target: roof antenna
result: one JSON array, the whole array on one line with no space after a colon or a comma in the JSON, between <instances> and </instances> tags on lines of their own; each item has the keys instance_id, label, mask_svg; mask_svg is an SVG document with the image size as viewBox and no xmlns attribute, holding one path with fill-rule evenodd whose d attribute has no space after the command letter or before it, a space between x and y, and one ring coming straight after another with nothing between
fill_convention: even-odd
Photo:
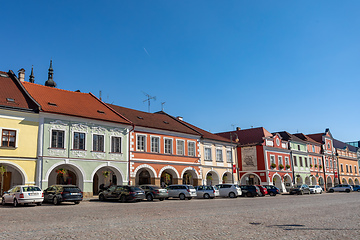
<instances>
[{"instance_id":1,"label":"roof antenna","mask_svg":"<svg viewBox=\"0 0 360 240\"><path fill-rule=\"evenodd\" d=\"M164 111L164 104L167 102L162 102L161 105L161 111Z\"/></svg>"},{"instance_id":2,"label":"roof antenna","mask_svg":"<svg viewBox=\"0 0 360 240\"><path fill-rule=\"evenodd\" d=\"M156 96L151 96L148 94L144 92L143 91L144 95L148 96L147 97L147 99L142 102L144 102L148 101L148 111L150 114L150 100L153 100L151 99L156 100Z\"/></svg>"}]
</instances>

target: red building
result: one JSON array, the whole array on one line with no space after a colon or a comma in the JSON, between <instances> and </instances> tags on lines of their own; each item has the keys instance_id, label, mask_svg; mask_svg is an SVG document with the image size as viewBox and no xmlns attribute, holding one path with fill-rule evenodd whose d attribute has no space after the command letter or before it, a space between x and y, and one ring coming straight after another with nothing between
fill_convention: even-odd
<instances>
[{"instance_id":1,"label":"red building","mask_svg":"<svg viewBox=\"0 0 360 240\"><path fill-rule=\"evenodd\" d=\"M237 150L239 166L238 171L241 186L242 185L255 185L259 184L264 185L274 185L284 192L292 186L293 173L292 172L292 166L290 158L290 151L288 148L288 142L283 140L279 134L273 134L262 127L242 130L238 129L234 131L219 133L217 134L229 139L235 137L239 138Z\"/></svg>"}]
</instances>

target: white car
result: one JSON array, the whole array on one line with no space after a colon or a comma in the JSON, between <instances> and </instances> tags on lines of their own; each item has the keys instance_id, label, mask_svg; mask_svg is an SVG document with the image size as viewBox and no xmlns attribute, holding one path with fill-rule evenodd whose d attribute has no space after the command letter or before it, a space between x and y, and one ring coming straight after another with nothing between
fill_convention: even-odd
<instances>
[{"instance_id":1,"label":"white car","mask_svg":"<svg viewBox=\"0 0 360 240\"><path fill-rule=\"evenodd\" d=\"M315 194L317 193L322 194L323 190L319 185L311 185L310 187L309 185L310 191L311 194Z\"/></svg>"},{"instance_id":2,"label":"white car","mask_svg":"<svg viewBox=\"0 0 360 240\"><path fill-rule=\"evenodd\" d=\"M168 197L176 198L180 198L180 200L185 200L186 197L189 200L193 198L191 197L196 197L197 195L195 188L191 185L171 185L166 188L168 191Z\"/></svg>"},{"instance_id":3,"label":"white car","mask_svg":"<svg viewBox=\"0 0 360 240\"><path fill-rule=\"evenodd\" d=\"M14 208L21 204L35 204L39 206L41 205L44 199L43 191L37 186L19 185L17 185L12 188L4 193L2 197L2 205L9 204L13 204Z\"/></svg>"},{"instance_id":4,"label":"white car","mask_svg":"<svg viewBox=\"0 0 360 240\"><path fill-rule=\"evenodd\" d=\"M234 184L219 184L215 186L219 189L219 196L222 197L226 197L235 198L242 195L242 193L241 189L238 185Z\"/></svg>"}]
</instances>

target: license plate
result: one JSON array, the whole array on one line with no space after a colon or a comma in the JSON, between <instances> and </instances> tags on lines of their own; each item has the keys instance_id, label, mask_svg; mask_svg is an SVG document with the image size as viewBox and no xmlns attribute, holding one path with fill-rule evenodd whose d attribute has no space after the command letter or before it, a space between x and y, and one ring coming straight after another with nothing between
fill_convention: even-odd
<instances>
[{"instance_id":1,"label":"license plate","mask_svg":"<svg viewBox=\"0 0 360 240\"><path fill-rule=\"evenodd\" d=\"M80 193L70 193L70 195L80 195Z\"/></svg>"},{"instance_id":2,"label":"license plate","mask_svg":"<svg viewBox=\"0 0 360 240\"><path fill-rule=\"evenodd\" d=\"M37 193L29 193L28 192L29 196L34 196L39 194Z\"/></svg>"},{"instance_id":3,"label":"license plate","mask_svg":"<svg viewBox=\"0 0 360 240\"><path fill-rule=\"evenodd\" d=\"M138 192L139 195L144 194L140 192L139 194Z\"/></svg>"}]
</instances>

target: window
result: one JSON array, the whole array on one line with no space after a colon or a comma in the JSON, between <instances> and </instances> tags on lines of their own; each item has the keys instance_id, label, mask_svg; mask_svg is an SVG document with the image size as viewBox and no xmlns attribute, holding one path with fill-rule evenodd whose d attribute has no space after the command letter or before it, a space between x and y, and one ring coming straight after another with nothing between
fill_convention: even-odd
<instances>
[{"instance_id":1,"label":"window","mask_svg":"<svg viewBox=\"0 0 360 240\"><path fill-rule=\"evenodd\" d=\"M329 167L329 163L327 158L326 161L326 167Z\"/></svg>"},{"instance_id":2,"label":"window","mask_svg":"<svg viewBox=\"0 0 360 240\"><path fill-rule=\"evenodd\" d=\"M313 165L312 164L312 158L310 156L309 161L309 166Z\"/></svg>"},{"instance_id":3,"label":"window","mask_svg":"<svg viewBox=\"0 0 360 240\"><path fill-rule=\"evenodd\" d=\"M312 151L315 152L315 147L316 146L312 145Z\"/></svg>"},{"instance_id":4,"label":"window","mask_svg":"<svg viewBox=\"0 0 360 240\"><path fill-rule=\"evenodd\" d=\"M279 166L280 164L283 165L282 158L282 156L278 156L278 162Z\"/></svg>"},{"instance_id":5,"label":"window","mask_svg":"<svg viewBox=\"0 0 360 240\"><path fill-rule=\"evenodd\" d=\"M226 154L227 162L228 163L232 163L232 151L231 150L227 150Z\"/></svg>"},{"instance_id":6,"label":"window","mask_svg":"<svg viewBox=\"0 0 360 240\"><path fill-rule=\"evenodd\" d=\"M341 172L344 172L343 168L343 164L340 165L341 169Z\"/></svg>"},{"instance_id":7,"label":"window","mask_svg":"<svg viewBox=\"0 0 360 240\"><path fill-rule=\"evenodd\" d=\"M64 148L64 138L65 132L60 130L52 130L51 147L54 148Z\"/></svg>"},{"instance_id":8,"label":"window","mask_svg":"<svg viewBox=\"0 0 360 240\"><path fill-rule=\"evenodd\" d=\"M289 158L287 157L285 157L285 165L290 165L289 162Z\"/></svg>"},{"instance_id":9,"label":"window","mask_svg":"<svg viewBox=\"0 0 360 240\"><path fill-rule=\"evenodd\" d=\"M303 167L303 164L302 157L299 157L300 168L301 167Z\"/></svg>"},{"instance_id":10,"label":"window","mask_svg":"<svg viewBox=\"0 0 360 240\"><path fill-rule=\"evenodd\" d=\"M305 163L305 167L308 167L308 162L306 156L304 159Z\"/></svg>"},{"instance_id":11,"label":"window","mask_svg":"<svg viewBox=\"0 0 360 240\"><path fill-rule=\"evenodd\" d=\"M297 161L296 156L293 157L294 161L294 166L298 166L297 163Z\"/></svg>"},{"instance_id":12,"label":"window","mask_svg":"<svg viewBox=\"0 0 360 240\"><path fill-rule=\"evenodd\" d=\"M204 148L204 153L206 162L207 161L211 161L212 159L211 152L211 148L206 148L208 147Z\"/></svg>"},{"instance_id":13,"label":"window","mask_svg":"<svg viewBox=\"0 0 360 240\"><path fill-rule=\"evenodd\" d=\"M299 152L301 150L300 147L300 145L297 145Z\"/></svg>"},{"instance_id":14,"label":"window","mask_svg":"<svg viewBox=\"0 0 360 240\"><path fill-rule=\"evenodd\" d=\"M275 156L271 155L270 158L270 164L276 164L275 161Z\"/></svg>"},{"instance_id":15,"label":"window","mask_svg":"<svg viewBox=\"0 0 360 240\"><path fill-rule=\"evenodd\" d=\"M146 149L146 136L144 135L137 135L137 151L145 151Z\"/></svg>"},{"instance_id":16,"label":"window","mask_svg":"<svg viewBox=\"0 0 360 240\"><path fill-rule=\"evenodd\" d=\"M222 149L216 149L216 161L219 162L223 162L223 154Z\"/></svg>"},{"instance_id":17,"label":"window","mask_svg":"<svg viewBox=\"0 0 360 240\"><path fill-rule=\"evenodd\" d=\"M337 164L335 160L334 159L334 164L333 162L334 168L337 168Z\"/></svg>"},{"instance_id":18,"label":"window","mask_svg":"<svg viewBox=\"0 0 360 240\"><path fill-rule=\"evenodd\" d=\"M332 161L330 159L330 168L332 168Z\"/></svg>"},{"instance_id":19,"label":"window","mask_svg":"<svg viewBox=\"0 0 360 240\"><path fill-rule=\"evenodd\" d=\"M317 160L314 156L314 166L317 165Z\"/></svg>"},{"instance_id":20,"label":"window","mask_svg":"<svg viewBox=\"0 0 360 240\"><path fill-rule=\"evenodd\" d=\"M121 137L117 137L113 136L111 138L111 152L114 153L119 153L123 152L121 150Z\"/></svg>"},{"instance_id":21,"label":"window","mask_svg":"<svg viewBox=\"0 0 360 240\"><path fill-rule=\"evenodd\" d=\"M354 165L354 173L357 174L357 167L358 166Z\"/></svg>"},{"instance_id":22,"label":"window","mask_svg":"<svg viewBox=\"0 0 360 240\"><path fill-rule=\"evenodd\" d=\"M184 155L184 141L182 140L178 140L176 141L177 143L177 155Z\"/></svg>"},{"instance_id":23,"label":"window","mask_svg":"<svg viewBox=\"0 0 360 240\"><path fill-rule=\"evenodd\" d=\"M15 147L16 139L16 130L11 130L3 129L2 132L2 147Z\"/></svg>"},{"instance_id":24,"label":"window","mask_svg":"<svg viewBox=\"0 0 360 240\"><path fill-rule=\"evenodd\" d=\"M329 151L331 149L330 144L330 143L327 144Z\"/></svg>"},{"instance_id":25,"label":"window","mask_svg":"<svg viewBox=\"0 0 360 240\"><path fill-rule=\"evenodd\" d=\"M188 142L188 156L195 156L195 142Z\"/></svg>"},{"instance_id":26,"label":"window","mask_svg":"<svg viewBox=\"0 0 360 240\"><path fill-rule=\"evenodd\" d=\"M349 169L350 167L350 173L352 173L352 166L350 164Z\"/></svg>"},{"instance_id":27,"label":"window","mask_svg":"<svg viewBox=\"0 0 360 240\"><path fill-rule=\"evenodd\" d=\"M104 135L98 135L94 134L93 137L93 151L100 152L104 152Z\"/></svg>"},{"instance_id":28,"label":"window","mask_svg":"<svg viewBox=\"0 0 360 240\"><path fill-rule=\"evenodd\" d=\"M159 152L160 146L159 148L160 142L160 138L158 137L151 137L151 152L158 153L159 153Z\"/></svg>"},{"instance_id":29,"label":"window","mask_svg":"<svg viewBox=\"0 0 360 240\"><path fill-rule=\"evenodd\" d=\"M74 131L73 145L73 149L81 150L85 150L85 133L75 132Z\"/></svg>"},{"instance_id":30,"label":"window","mask_svg":"<svg viewBox=\"0 0 360 240\"><path fill-rule=\"evenodd\" d=\"M165 151L164 149L165 154L172 154L172 139L165 139Z\"/></svg>"},{"instance_id":31,"label":"window","mask_svg":"<svg viewBox=\"0 0 360 240\"><path fill-rule=\"evenodd\" d=\"M346 173L348 173L349 172L348 165L346 165Z\"/></svg>"}]
</instances>

